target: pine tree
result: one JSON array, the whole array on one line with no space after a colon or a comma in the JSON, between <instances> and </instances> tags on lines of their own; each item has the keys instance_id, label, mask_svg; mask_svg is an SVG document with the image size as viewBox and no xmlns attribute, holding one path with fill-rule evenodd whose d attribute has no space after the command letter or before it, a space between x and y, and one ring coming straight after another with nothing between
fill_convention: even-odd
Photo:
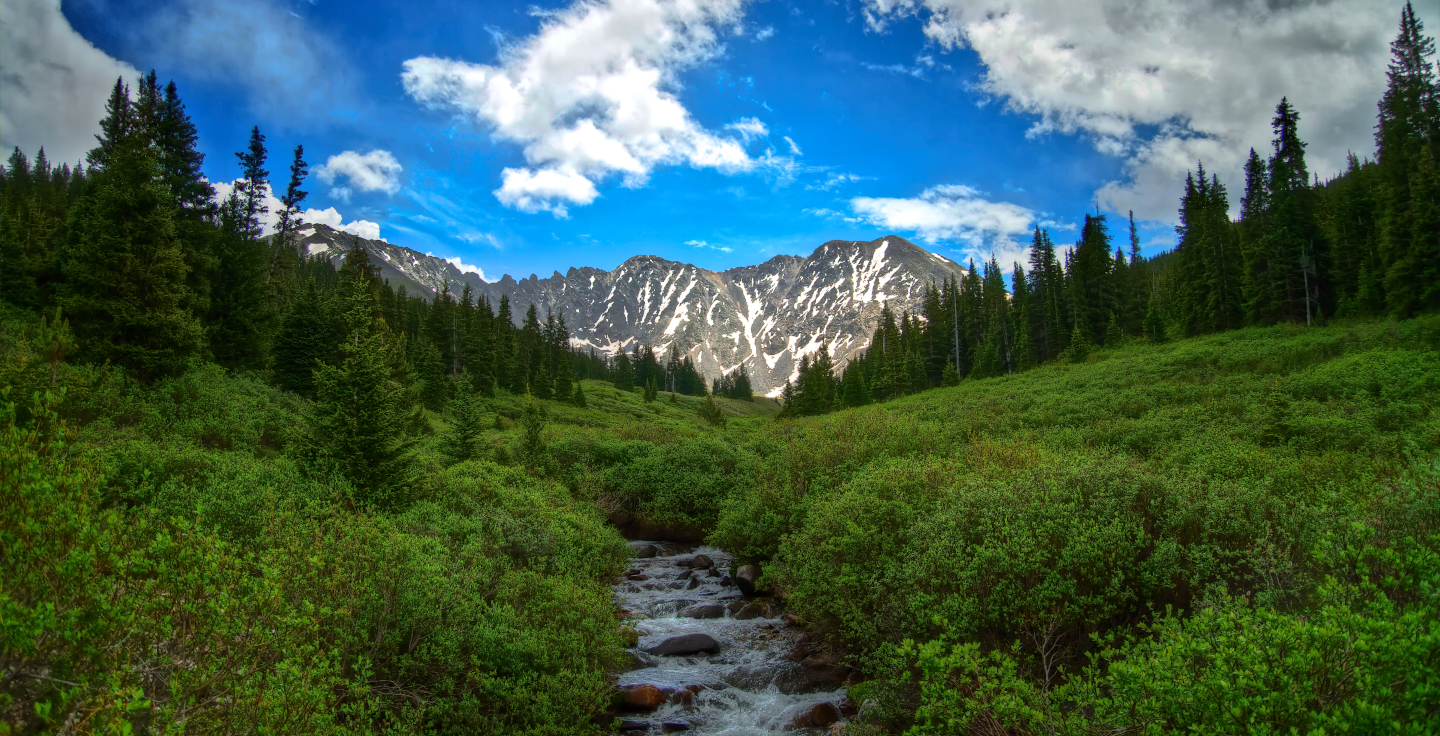
<instances>
[{"instance_id":1,"label":"pine tree","mask_svg":"<svg viewBox=\"0 0 1440 736\"><path fill-rule=\"evenodd\" d=\"M707 423L715 427L724 428L726 421L726 417L724 413L714 401L712 396L707 394L704 400L697 408L697 413L700 418Z\"/></svg>"},{"instance_id":2,"label":"pine tree","mask_svg":"<svg viewBox=\"0 0 1440 736\"><path fill-rule=\"evenodd\" d=\"M643 401L647 404L657 400L659 391L656 377L649 377L644 384Z\"/></svg>"},{"instance_id":3,"label":"pine tree","mask_svg":"<svg viewBox=\"0 0 1440 736\"><path fill-rule=\"evenodd\" d=\"M483 402L476 394L466 392L450 404L451 428L441 437L437 450L453 464L466 461L475 456L484 431L485 407Z\"/></svg>"},{"instance_id":4,"label":"pine tree","mask_svg":"<svg viewBox=\"0 0 1440 736\"><path fill-rule=\"evenodd\" d=\"M88 357L95 362L109 361L126 367L143 379L181 372L189 358L200 353L205 343L202 328L192 312L193 296L187 284L189 268L175 228L177 209L163 181L155 150L134 133L128 99L112 97L113 112L101 126L106 136L91 156L101 167L93 173L90 200L72 208L68 228L75 236L59 256L64 279L58 296Z\"/></svg>"},{"instance_id":5,"label":"pine tree","mask_svg":"<svg viewBox=\"0 0 1440 736\"><path fill-rule=\"evenodd\" d=\"M270 172L264 168L268 155L264 145L265 138L256 125L252 130L247 150L235 154L242 169L241 182L236 188L239 193L241 207L238 231L242 236L250 240L258 240L263 233L263 218L270 211L264 199L269 192L268 176Z\"/></svg>"},{"instance_id":6,"label":"pine tree","mask_svg":"<svg viewBox=\"0 0 1440 736\"><path fill-rule=\"evenodd\" d=\"M616 353L613 384L616 389L623 392L631 392L634 388L634 370L628 355L621 350Z\"/></svg>"},{"instance_id":7,"label":"pine tree","mask_svg":"<svg viewBox=\"0 0 1440 736\"><path fill-rule=\"evenodd\" d=\"M955 368L952 362L947 361L942 373L941 386L946 387L951 387L959 385L961 381L961 377Z\"/></svg>"},{"instance_id":8,"label":"pine tree","mask_svg":"<svg viewBox=\"0 0 1440 736\"><path fill-rule=\"evenodd\" d=\"M322 363L332 361L341 338L330 315L328 306L321 297L312 277L295 304L282 321L273 346L273 367L276 384L282 388L309 397L314 397L314 371Z\"/></svg>"},{"instance_id":9,"label":"pine tree","mask_svg":"<svg viewBox=\"0 0 1440 736\"><path fill-rule=\"evenodd\" d=\"M1118 347L1121 343L1122 339L1122 335L1117 317L1112 313L1106 329L1104 346L1110 348Z\"/></svg>"},{"instance_id":10,"label":"pine tree","mask_svg":"<svg viewBox=\"0 0 1440 736\"><path fill-rule=\"evenodd\" d=\"M1067 363L1072 364L1084 362L1089 355L1090 343L1085 330L1077 323L1075 327L1069 344L1063 357Z\"/></svg>"},{"instance_id":11,"label":"pine tree","mask_svg":"<svg viewBox=\"0 0 1440 736\"><path fill-rule=\"evenodd\" d=\"M1392 57L1387 73L1387 89L1379 104L1379 120L1376 136L1382 210L1381 223L1381 251L1385 268L1384 282L1388 307L1392 315L1407 316L1422 308L1435 306L1425 297L1435 283L1425 278L1425 271L1434 264L1433 234L1415 228L1427 218L1427 210L1435 206L1434 189L1427 186L1424 160L1429 156L1432 167L1440 146L1440 89L1437 85L1435 68L1430 59L1435 53L1435 40L1424 35L1423 25L1408 1L1402 12L1399 32L1391 45Z\"/></svg>"},{"instance_id":12,"label":"pine tree","mask_svg":"<svg viewBox=\"0 0 1440 736\"><path fill-rule=\"evenodd\" d=\"M406 503L410 470L412 441L407 431L413 424L414 400L405 387L392 379L393 341L384 321L378 318L375 296L363 270L355 267L343 278L336 297L344 310L345 335L340 346L338 364L322 364L314 373L317 402L309 423L308 440L300 450L316 470L332 469L351 481L357 503L383 509L398 509Z\"/></svg>"},{"instance_id":13,"label":"pine tree","mask_svg":"<svg viewBox=\"0 0 1440 736\"><path fill-rule=\"evenodd\" d=\"M587 408L587 400L581 383L577 381L574 385L574 389L571 400L574 405L580 408Z\"/></svg>"},{"instance_id":14,"label":"pine tree","mask_svg":"<svg viewBox=\"0 0 1440 736\"><path fill-rule=\"evenodd\" d=\"M525 406L521 414L520 423L524 431L519 452L520 458L526 467L533 472L542 473L548 469L550 458L548 449L543 438L543 431L548 419L545 409L533 395L527 395Z\"/></svg>"}]
</instances>

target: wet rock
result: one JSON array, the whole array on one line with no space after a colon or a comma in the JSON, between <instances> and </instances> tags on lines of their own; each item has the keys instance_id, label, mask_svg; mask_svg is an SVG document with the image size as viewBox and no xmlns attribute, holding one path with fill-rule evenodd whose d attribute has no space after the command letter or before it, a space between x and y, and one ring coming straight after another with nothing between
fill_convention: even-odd
<instances>
[{"instance_id":1,"label":"wet rock","mask_svg":"<svg viewBox=\"0 0 1440 736\"><path fill-rule=\"evenodd\" d=\"M682 721L667 721L662 724L663 730L667 733L681 732L690 730L693 727L688 722Z\"/></svg>"},{"instance_id":2,"label":"wet rock","mask_svg":"<svg viewBox=\"0 0 1440 736\"><path fill-rule=\"evenodd\" d=\"M811 652L810 648L805 644L801 643L789 652L784 658L793 662L802 662Z\"/></svg>"},{"instance_id":3,"label":"wet rock","mask_svg":"<svg viewBox=\"0 0 1440 736\"><path fill-rule=\"evenodd\" d=\"M732 616L740 611L747 605L745 601L741 600L737 600L726 604L726 609Z\"/></svg>"},{"instance_id":4,"label":"wet rock","mask_svg":"<svg viewBox=\"0 0 1440 736\"><path fill-rule=\"evenodd\" d=\"M840 712L844 717L853 719L859 715L859 708L847 697L838 704Z\"/></svg>"},{"instance_id":5,"label":"wet rock","mask_svg":"<svg viewBox=\"0 0 1440 736\"><path fill-rule=\"evenodd\" d=\"M793 720L787 728L789 730L804 728L825 728L839 721L841 716L839 709L832 703L819 703L808 708Z\"/></svg>"},{"instance_id":6,"label":"wet rock","mask_svg":"<svg viewBox=\"0 0 1440 736\"><path fill-rule=\"evenodd\" d=\"M713 578L718 578L723 576L716 567L713 565L708 568L707 576Z\"/></svg>"},{"instance_id":7,"label":"wet rock","mask_svg":"<svg viewBox=\"0 0 1440 736\"><path fill-rule=\"evenodd\" d=\"M666 694L658 688L650 684L642 684L628 687L623 690L623 706L630 709L648 711L653 711L665 703L666 699Z\"/></svg>"},{"instance_id":8,"label":"wet rock","mask_svg":"<svg viewBox=\"0 0 1440 736\"><path fill-rule=\"evenodd\" d=\"M763 607L761 604L752 602L745 605L738 611L733 614L733 618L737 620L750 620L760 617L763 611Z\"/></svg>"},{"instance_id":9,"label":"wet rock","mask_svg":"<svg viewBox=\"0 0 1440 736\"><path fill-rule=\"evenodd\" d=\"M651 725L649 721L633 719L623 719L620 724L619 733L628 736L641 736L648 733Z\"/></svg>"},{"instance_id":10,"label":"wet rock","mask_svg":"<svg viewBox=\"0 0 1440 736\"><path fill-rule=\"evenodd\" d=\"M734 574L735 584L745 596L754 596L756 589L756 582L760 576L760 568L756 565L744 565L737 570Z\"/></svg>"},{"instance_id":11,"label":"wet rock","mask_svg":"<svg viewBox=\"0 0 1440 736\"><path fill-rule=\"evenodd\" d=\"M843 665L839 657L833 654L817 652L809 655L801 661L802 667L818 680L838 686L843 683L850 672L849 668Z\"/></svg>"},{"instance_id":12,"label":"wet rock","mask_svg":"<svg viewBox=\"0 0 1440 736\"><path fill-rule=\"evenodd\" d=\"M677 559L675 563L677 567L691 568L694 557L686 558Z\"/></svg>"},{"instance_id":13,"label":"wet rock","mask_svg":"<svg viewBox=\"0 0 1440 736\"><path fill-rule=\"evenodd\" d=\"M687 569L679 575L678 574L677 579L681 580L685 580L691 578L693 571Z\"/></svg>"},{"instance_id":14,"label":"wet rock","mask_svg":"<svg viewBox=\"0 0 1440 736\"><path fill-rule=\"evenodd\" d=\"M702 584L700 578L696 577L692 577L689 581L688 585L686 586L687 590L692 590L698 587Z\"/></svg>"},{"instance_id":15,"label":"wet rock","mask_svg":"<svg viewBox=\"0 0 1440 736\"><path fill-rule=\"evenodd\" d=\"M691 559L691 567L695 569L703 569L710 568L713 564L711 558L704 554L700 554Z\"/></svg>"},{"instance_id":16,"label":"wet rock","mask_svg":"<svg viewBox=\"0 0 1440 736\"><path fill-rule=\"evenodd\" d=\"M734 580L730 575L726 575L720 580L719 584L723 587L729 587L734 585Z\"/></svg>"},{"instance_id":17,"label":"wet rock","mask_svg":"<svg viewBox=\"0 0 1440 736\"><path fill-rule=\"evenodd\" d=\"M641 581L650 580L649 576L642 573L635 573L627 575L627 579L634 581Z\"/></svg>"},{"instance_id":18,"label":"wet rock","mask_svg":"<svg viewBox=\"0 0 1440 736\"><path fill-rule=\"evenodd\" d=\"M694 654L702 652L714 653L719 651L719 645L713 638L705 634L694 633L670 637L658 644L643 650L649 654L659 656L672 656Z\"/></svg>"},{"instance_id":19,"label":"wet rock","mask_svg":"<svg viewBox=\"0 0 1440 736\"><path fill-rule=\"evenodd\" d=\"M641 545L636 550L635 557L643 559L646 558L652 558L656 556L659 550L653 545Z\"/></svg>"},{"instance_id":20,"label":"wet rock","mask_svg":"<svg viewBox=\"0 0 1440 736\"><path fill-rule=\"evenodd\" d=\"M723 617L725 609L723 605L718 603L710 603L708 604L699 604L688 607L680 611L676 616L683 618L706 619Z\"/></svg>"}]
</instances>

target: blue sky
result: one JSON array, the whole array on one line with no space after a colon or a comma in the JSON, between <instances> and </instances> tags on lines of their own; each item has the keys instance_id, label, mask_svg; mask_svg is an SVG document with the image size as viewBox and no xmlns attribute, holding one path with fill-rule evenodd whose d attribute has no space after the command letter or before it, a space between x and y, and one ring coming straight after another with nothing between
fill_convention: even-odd
<instances>
[{"instance_id":1,"label":"blue sky","mask_svg":"<svg viewBox=\"0 0 1440 736\"><path fill-rule=\"evenodd\" d=\"M842 3L718 0L609 0L588 4L263 0L67 0L42 33L78 36L63 62L100 80L116 69L149 70L176 82L198 127L211 180L228 181L252 124L266 134L277 187L294 145L303 144L312 169L308 206L393 242L481 268L487 277L541 275L579 265L613 268L630 255L652 254L717 270L810 251L828 239L870 239L893 231L950 257L1020 258L1031 226L1046 223L1058 243L1073 240L1076 221L1097 208L1110 214L1120 242L1124 212L1135 209L1149 251L1169 244L1182 174L1200 160L1226 179L1238 200L1238 167L1249 147L1268 148L1268 117L1281 94L1298 104L1314 168L1324 176L1338 169L1346 151L1371 152L1370 128L1400 5L1388 0L1300 3L1277 7L1220 1L1181 9L1164 2L1101 0L872 0ZM59 130L18 100L5 109L7 147ZM0 56L7 74L45 61L42 49ZM78 142L42 140L50 151L83 150L83 135ZM1431 34L1438 22L1420 8ZM55 0L3 0L44 6Z\"/></svg>"}]
</instances>

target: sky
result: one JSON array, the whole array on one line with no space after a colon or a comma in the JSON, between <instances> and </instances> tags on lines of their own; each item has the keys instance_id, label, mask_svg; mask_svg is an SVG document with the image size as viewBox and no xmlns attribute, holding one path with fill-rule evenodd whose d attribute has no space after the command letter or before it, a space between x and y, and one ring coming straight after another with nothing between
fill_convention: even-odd
<instances>
[{"instance_id":1,"label":"sky","mask_svg":"<svg viewBox=\"0 0 1440 736\"><path fill-rule=\"evenodd\" d=\"M1311 167L1324 179L1342 170L1347 152L1372 156L1376 106L1403 2L1392 0L854 0L847 2L707 0L602 0L542 3L364 0L0 0L0 144L75 162L91 146L106 95L117 76L133 79L143 70L175 82L200 133L206 174L223 194L254 125L266 136L275 188L283 188L293 148L302 144L311 167L307 218L436 255L492 280L587 266L612 269L632 255L655 255L716 270L759 263L778 254L807 255L828 239L865 240L895 233L951 258L1023 260L1033 227L1048 227L1056 243L1073 242L1086 212L1107 214L1117 245L1127 242L1125 216L1133 210L1147 254L1173 247L1175 214L1185 174L1199 163L1222 178L1238 203L1247 150L1269 151L1273 108L1284 95L1299 109ZM1416 6L1430 36L1440 24L1436 2Z\"/></svg>"}]
</instances>

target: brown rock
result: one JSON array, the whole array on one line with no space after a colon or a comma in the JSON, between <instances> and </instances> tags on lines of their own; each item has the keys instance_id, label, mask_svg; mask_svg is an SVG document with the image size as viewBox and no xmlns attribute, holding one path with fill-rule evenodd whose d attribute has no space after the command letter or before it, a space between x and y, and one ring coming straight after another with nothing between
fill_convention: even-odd
<instances>
[{"instance_id":1,"label":"brown rock","mask_svg":"<svg viewBox=\"0 0 1440 736\"><path fill-rule=\"evenodd\" d=\"M733 614L733 618L737 620L748 620L760 617L764 609L762 604L752 602L745 605L740 610Z\"/></svg>"},{"instance_id":2,"label":"brown rock","mask_svg":"<svg viewBox=\"0 0 1440 736\"><path fill-rule=\"evenodd\" d=\"M840 720L841 714L834 704L828 703L820 703L812 706L804 711L792 721L787 730L806 728L826 728Z\"/></svg>"},{"instance_id":3,"label":"brown rock","mask_svg":"<svg viewBox=\"0 0 1440 736\"><path fill-rule=\"evenodd\" d=\"M635 558L652 558L656 556L658 551L654 545L641 545L636 550Z\"/></svg>"},{"instance_id":4,"label":"brown rock","mask_svg":"<svg viewBox=\"0 0 1440 736\"><path fill-rule=\"evenodd\" d=\"M812 653L801 661L801 665L811 672L818 679L838 685L844 682L850 671L848 667L844 666L839 657L835 655L821 652Z\"/></svg>"},{"instance_id":5,"label":"brown rock","mask_svg":"<svg viewBox=\"0 0 1440 736\"><path fill-rule=\"evenodd\" d=\"M646 684L625 687L623 703L625 707L637 710L652 711L664 704L666 700L666 694L654 685Z\"/></svg>"},{"instance_id":6,"label":"brown rock","mask_svg":"<svg viewBox=\"0 0 1440 736\"><path fill-rule=\"evenodd\" d=\"M697 569L705 569L713 566L713 561L707 555L702 554L694 556L691 560L690 567Z\"/></svg>"},{"instance_id":7,"label":"brown rock","mask_svg":"<svg viewBox=\"0 0 1440 736\"><path fill-rule=\"evenodd\" d=\"M737 613L747 605L745 601L741 600L736 600L726 604L726 610L733 615Z\"/></svg>"},{"instance_id":8,"label":"brown rock","mask_svg":"<svg viewBox=\"0 0 1440 736\"><path fill-rule=\"evenodd\" d=\"M634 581L641 581L650 580L649 576L642 573L635 573L627 576L628 579Z\"/></svg>"},{"instance_id":9,"label":"brown rock","mask_svg":"<svg viewBox=\"0 0 1440 736\"><path fill-rule=\"evenodd\" d=\"M742 593L747 596L754 596L756 589L756 582L759 578L761 574L760 568L756 565L745 565L741 567L733 575L735 583Z\"/></svg>"},{"instance_id":10,"label":"brown rock","mask_svg":"<svg viewBox=\"0 0 1440 736\"><path fill-rule=\"evenodd\" d=\"M701 585L701 579L697 577L692 577L689 581L688 585L686 586L687 590L691 590Z\"/></svg>"}]
</instances>

